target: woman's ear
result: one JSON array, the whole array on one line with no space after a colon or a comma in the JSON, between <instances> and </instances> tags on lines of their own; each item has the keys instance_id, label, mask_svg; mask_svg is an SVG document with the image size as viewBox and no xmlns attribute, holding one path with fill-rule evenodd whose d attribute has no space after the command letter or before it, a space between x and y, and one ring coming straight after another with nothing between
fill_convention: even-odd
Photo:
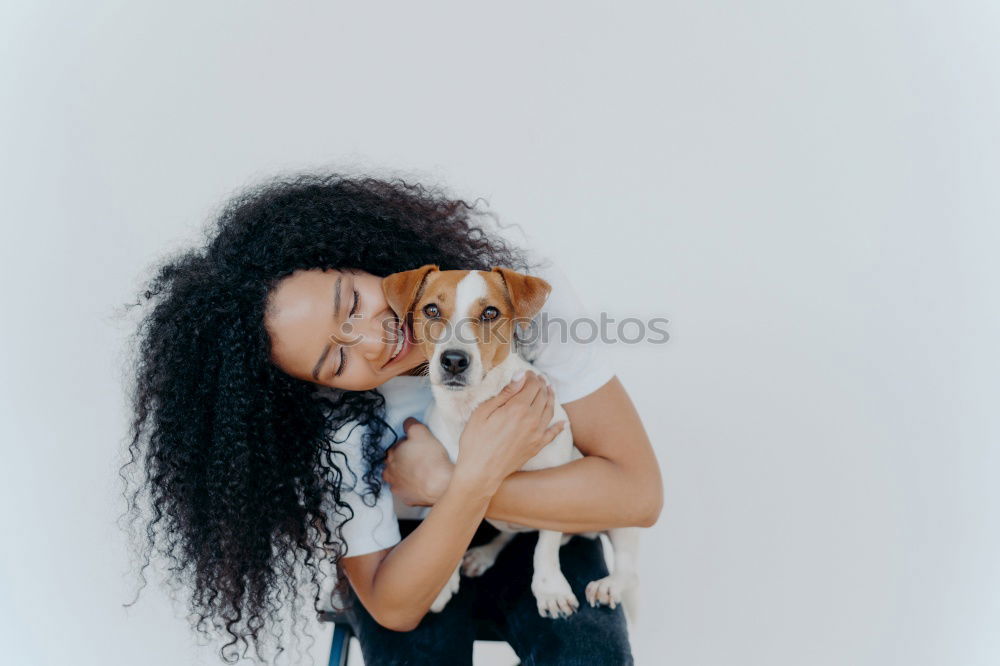
<instances>
[{"instance_id":1,"label":"woman's ear","mask_svg":"<svg viewBox=\"0 0 1000 666\"><path fill-rule=\"evenodd\" d=\"M385 298L391 308L401 320L404 320L419 298L422 292L422 288L428 275L432 272L440 270L438 265L428 264L419 268L395 273L383 278L382 287Z\"/></svg>"},{"instance_id":2,"label":"woman's ear","mask_svg":"<svg viewBox=\"0 0 1000 666\"><path fill-rule=\"evenodd\" d=\"M550 294L552 287L548 282L540 278L528 275L503 267L493 267L492 271L500 274L505 284L511 302L515 311L515 324L526 323L538 313Z\"/></svg>"}]
</instances>

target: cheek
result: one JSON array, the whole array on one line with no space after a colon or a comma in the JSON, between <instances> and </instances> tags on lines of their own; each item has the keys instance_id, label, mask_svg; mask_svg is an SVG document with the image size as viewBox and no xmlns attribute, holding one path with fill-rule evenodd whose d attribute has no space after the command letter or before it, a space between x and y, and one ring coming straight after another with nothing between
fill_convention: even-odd
<instances>
[{"instance_id":1,"label":"cheek","mask_svg":"<svg viewBox=\"0 0 1000 666\"><path fill-rule=\"evenodd\" d=\"M430 359L434 351L434 345L431 341L431 328L425 319L418 317L414 317L411 323L411 327L410 334L415 341L414 352L420 352L426 359Z\"/></svg>"},{"instance_id":2,"label":"cheek","mask_svg":"<svg viewBox=\"0 0 1000 666\"><path fill-rule=\"evenodd\" d=\"M418 319L414 321L413 330L414 335L428 354L432 353L435 345L442 342L446 339L449 328L443 320L436 320Z\"/></svg>"},{"instance_id":3,"label":"cheek","mask_svg":"<svg viewBox=\"0 0 1000 666\"><path fill-rule=\"evenodd\" d=\"M377 388L380 384L379 380L366 370L365 372L358 372L357 375L349 378L340 378L345 381L338 387L345 390L352 391L365 391Z\"/></svg>"},{"instance_id":4,"label":"cheek","mask_svg":"<svg viewBox=\"0 0 1000 666\"><path fill-rule=\"evenodd\" d=\"M381 312L387 308L387 302L381 284L381 279L362 293L362 297L365 301L365 310L370 313L374 313Z\"/></svg>"},{"instance_id":5,"label":"cheek","mask_svg":"<svg viewBox=\"0 0 1000 666\"><path fill-rule=\"evenodd\" d=\"M489 363L486 362L486 357L484 354L484 364L487 370L497 366L503 362L507 357L509 352L505 346L488 345L487 349L483 350L481 345L481 351L489 355Z\"/></svg>"},{"instance_id":6,"label":"cheek","mask_svg":"<svg viewBox=\"0 0 1000 666\"><path fill-rule=\"evenodd\" d=\"M510 345L509 332L501 328L496 328L482 331L478 345L480 356L485 370L488 371L500 364L507 358L510 352Z\"/></svg>"}]
</instances>

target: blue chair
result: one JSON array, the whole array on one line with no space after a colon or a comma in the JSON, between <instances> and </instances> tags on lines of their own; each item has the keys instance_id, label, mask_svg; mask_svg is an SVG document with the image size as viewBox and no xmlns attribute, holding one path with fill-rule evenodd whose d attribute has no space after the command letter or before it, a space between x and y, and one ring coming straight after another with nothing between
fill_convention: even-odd
<instances>
[{"instance_id":1,"label":"blue chair","mask_svg":"<svg viewBox=\"0 0 1000 666\"><path fill-rule=\"evenodd\" d=\"M351 639L354 635L350 624L340 615L331 611L320 611L318 615L320 622L334 622L334 628L328 666L346 666L348 661ZM480 625L477 630L476 641L495 641L504 642L503 638L484 625Z\"/></svg>"},{"instance_id":2,"label":"blue chair","mask_svg":"<svg viewBox=\"0 0 1000 666\"><path fill-rule=\"evenodd\" d=\"M337 614L331 611L319 611L319 620L322 622L334 622L334 628L328 664L331 666L347 666L350 649L350 641L354 634L350 624Z\"/></svg>"}]
</instances>

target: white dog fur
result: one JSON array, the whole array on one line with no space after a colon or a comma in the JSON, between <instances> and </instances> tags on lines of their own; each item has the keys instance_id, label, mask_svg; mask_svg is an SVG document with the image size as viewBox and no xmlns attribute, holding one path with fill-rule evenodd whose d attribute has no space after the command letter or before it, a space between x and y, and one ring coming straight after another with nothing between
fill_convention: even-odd
<instances>
[{"instance_id":1,"label":"white dog fur","mask_svg":"<svg viewBox=\"0 0 1000 666\"><path fill-rule=\"evenodd\" d=\"M426 415L426 424L444 446L453 462L457 459L460 437L474 409L484 401L498 394L518 372L530 370L544 376L526 360L512 352L499 364L484 373L478 342L471 333L456 327L448 338L436 342L429 366L431 385L435 401ZM533 560L534 569L531 587L542 617L567 617L577 610L579 603L560 568L559 548L571 537L555 531L540 530ZM614 551L614 570L609 576L590 582L585 593L591 605L603 604L613 607L624 602L626 612L632 620L635 614L634 599L637 577L638 528L620 528L607 531ZM501 550L517 533L535 529L499 521L489 520L501 533L491 542L468 550L461 565L456 570L431 607L431 611L440 612L460 587L460 569L468 576L479 576L492 566ZM565 410L556 400L552 423L566 418L568 424L553 440L523 466L523 470L534 470L560 465L582 456L573 445L573 437ZM468 312L488 292L485 280L480 271L470 271L457 284L454 312ZM469 356L469 366L464 374L471 380L469 385L458 390L443 385L444 373L441 367L441 353L446 350L461 350ZM594 539L598 533L584 535Z\"/></svg>"}]
</instances>

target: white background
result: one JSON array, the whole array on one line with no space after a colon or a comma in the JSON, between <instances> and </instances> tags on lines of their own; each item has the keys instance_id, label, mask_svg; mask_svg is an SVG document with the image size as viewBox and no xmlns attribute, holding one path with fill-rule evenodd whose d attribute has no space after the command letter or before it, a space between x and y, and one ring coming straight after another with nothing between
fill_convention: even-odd
<instances>
[{"instance_id":1,"label":"white background","mask_svg":"<svg viewBox=\"0 0 1000 666\"><path fill-rule=\"evenodd\" d=\"M126 428L122 345L132 328L115 314L165 252L196 244L202 227L234 189L281 171L326 167L400 175L446 186L458 197L485 197L504 223L518 223L540 247L551 248L590 306L613 315L670 318L668 345L613 348L620 377L639 409L665 472L666 508L643 542L644 622L633 637L637 663L647 665L987 665L1000 661L1000 545L996 398L998 313L1000 7L994 1L703 2L425 3L101 2L5 2L0 10L0 105L3 309L0 489L0 662L21 665L217 664L216 646L197 647L181 611L154 579L128 611L137 584L115 519L123 508L116 472ZM480 663L512 664L512 654L490 646ZM325 659L329 627L315 625L317 663Z\"/></svg>"}]
</instances>

